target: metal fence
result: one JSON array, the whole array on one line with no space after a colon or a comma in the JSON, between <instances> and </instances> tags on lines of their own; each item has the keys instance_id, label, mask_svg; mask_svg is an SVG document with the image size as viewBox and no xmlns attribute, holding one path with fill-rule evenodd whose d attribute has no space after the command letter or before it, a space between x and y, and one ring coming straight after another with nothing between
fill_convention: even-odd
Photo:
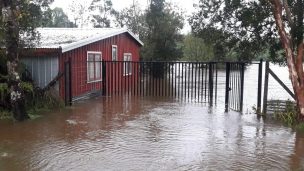
<instances>
[{"instance_id":1,"label":"metal fence","mask_svg":"<svg viewBox=\"0 0 304 171\"><path fill-rule=\"evenodd\" d=\"M101 70L101 80L91 83L94 84L101 84L100 90L104 96L131 96L154 97L169 97L183 101L189 101L207 103L211 106L218 102L218 97L224 97L225 110L228 111L230 109L237 111L243 111L244 85L244 73L247 63L243 62L171 62L141 61L137 62L131 61L88 61L88 67L90 63L94 63L94 66L99 63L100 67L96 67ZM257 83L259 88L258 99L261 99L261 82ZM219 80L219 74L224 75L225 80ZM253 63L257 65L261 63ZM257 76L261 77L261 73Z\"/></svg>"}]
</instances>

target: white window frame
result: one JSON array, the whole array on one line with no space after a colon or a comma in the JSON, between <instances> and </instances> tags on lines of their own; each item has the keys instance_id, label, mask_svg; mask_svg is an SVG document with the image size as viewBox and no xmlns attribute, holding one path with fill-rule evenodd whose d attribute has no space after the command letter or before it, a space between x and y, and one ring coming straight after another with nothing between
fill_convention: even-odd
<instances>
[{"instance_id":1,"label":"white window frame","mask_svg":"<svg viewBox=\"0 0 304 171\"><path fill-rule=\"evenodd\" d=\"M123 69L123 76L128 76L132 75L132 61L131 63L132 59L132 53L124 53L123 56L123 62L124 60ZM129 71L127 71L126 66L129 65ZM129 63L126 61L130 61ZM127 57L128 59L125 58Z\"/></svg>"},{"instance_id":2,"label":"white window frame","mask_svg":"<svg viewBox=\"0 0 304 171\"><path fill-rule=\"evenodd\" d=\"M112 52L112 61L118 61L118 49L117 45L112 45L112 50L111 48ZM116 53L113 52L113 49L116 48ZM115 55L117 56L114 56Z\"/></svg>"},{"instance_id":3,"label":"white window frame","mask_svg":"<svg viewBox=\"0 0 304 171\"><path fill-rule=\"evenodd\" d=\"M102 60L102 52L98 51L87 51L87 83L92 83L102 81L102 62L101 62ZM90 65L89 58L89 54L94 54L94 79L92 80L90 80L90 74L89 76L90 71L89 68L90 70L89 66L90 68L89 63ZM96 79L96 64L98 64L100 68L100 79ZM101 61L95 61L95 55L100 55L100 59Z\"/></svg>"}]
</instances>

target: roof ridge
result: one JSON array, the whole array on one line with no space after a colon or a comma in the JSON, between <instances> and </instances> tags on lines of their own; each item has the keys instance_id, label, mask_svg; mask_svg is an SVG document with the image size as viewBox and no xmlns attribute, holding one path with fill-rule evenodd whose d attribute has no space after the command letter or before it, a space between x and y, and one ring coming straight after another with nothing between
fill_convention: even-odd
<instances>
[{"instance_id":1,"label":"roof ridge","mask_svg":"<svg viewBox=\"0 0 304 171\"><path fill-rule=\"evenodd\" d=\"M128 30L125 28L71 28L55 27L39 27L35 29L40 30Z\"/></svg>"},{"instance_id":2,"label":"roof ridge","mask_svg":"<svg viewBox=\"0 0 304 171\"><path fill-rule=\"evenodd\" d=\"M69 51L71 50L87 44L111 37L116 35L124 33L128 33L132 37L141 45L143 45L143 43L136 35L131 32L126 28L37 28L37 31L41 34L41 38L40 43L42 44L38 44L38 46L43 47L56 47L61 46L63 52Z\"/></svg>"}]
</instances>

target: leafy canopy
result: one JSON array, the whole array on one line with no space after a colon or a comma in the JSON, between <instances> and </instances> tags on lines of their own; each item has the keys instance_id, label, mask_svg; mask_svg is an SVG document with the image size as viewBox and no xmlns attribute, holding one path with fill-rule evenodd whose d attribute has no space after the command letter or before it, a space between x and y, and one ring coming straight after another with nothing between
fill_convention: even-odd
<instances>
[{"instance_id":1,"label":"leafy canopy","mask_svg":"<svg viewBox=\"0 0 304 171\"><path fill-rule=\"evenodd\" d=\"M69 20L67 15L64 12L62 8L61 8L55 7L57 8L51 9L49 8L45 11L43 13L41 26L44 27L66 27L64 28L74 27L75 25Z\"/></svg>"},{"instance_id":2,"label":"leafy canopy","mask_svg":"<svg viewBox=\"0 0 304 171\"><path fill-rule=\"evenodd\" d=\"M237 60L250 60L267 53L267 56L274 58L281 55L281 51L279 51L281 46L279 42L274 19L272 15L272 10L271 6L267 0L200 0L199 7L199 11L192 16L190 20L190 23L195 34L214 45L216 55L225 59L234 54ZM292 11L298 9L293 1L289 0L288 4L292 7Z\"/></svg>"},{"instance_id":3,"label":"leafy canopy","mask_svg":"<svg viewBox=\"0 0 304 171\"><path fill-rule=\"evenodd\" d=\"M113 5L111 0L93 0L89 8L89 9L91 13L91 20L95 28L107 28L111 26L111 22L110 17L113 16L114 16L115 10L113 9Z\"/></svg>"},{"instance_id":4,"label":"leafy canopy","mask_svg":"<svg viewBox=\"0 0 304 171\"><path fill-rule=\"evenodd\" d=\"M38 40L39 36L35 30L35 28L39 27L41 24L43 11L47 9L49 4L53 2L53 0L35 0L27 1L29 0L23 1L24 0L20 1L12 1L13 5L17 7L15 12L19 27L17 28L19 32L20 36L21 34L23 36L19 38L19 45L20 47L27 46L32 46L34 43L34 41ZM3 47L5 46L5 39L6 41L5 32L6 26L4 21L5 10L0 10L0 46ZM5 1L1 0L0 3L0 8L3 9Z\"/></svg>"},{"instance_id":5,"label":"leafy canopy","mask_svg":"<svg viewBox=\"0 0 304 171\"><path fill-rule=\"evenodd\" d=\"M214 53L213 48L211 45L206 44L202 38L199 38L194 36L190 34L189 34L185 36L183 43L183 50L184 60L191 61L212 61L214 57Z\"/></svg>"},{"instance_id":6,"label":"leafy canopy","mask_svg":"<svg viewBox=\"0 0 304 171\"><path fill-rule=\"evenodd\" d=\"M149 8L146 15L147 29L147 34L144 40L145 44L142 55L144 59L149 60L157 60L155 61L163 60L167 61L179 59L182 55L181 47L178 47L178 42L182 40L182 35L181 37L180 31L183 27L183 19L182 15L178 12L172 9L171 5L165 3L165 0L152 0Z\"/></svg>"}]
</instances>

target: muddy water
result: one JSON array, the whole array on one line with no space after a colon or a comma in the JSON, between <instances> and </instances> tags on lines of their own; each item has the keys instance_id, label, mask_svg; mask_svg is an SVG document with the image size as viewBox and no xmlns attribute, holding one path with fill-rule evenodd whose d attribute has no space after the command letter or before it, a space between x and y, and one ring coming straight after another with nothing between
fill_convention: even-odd
<instances>
[{"instance_id":1,"label":"muddy water","mask_svg":"<svg viewBox=\"0 0 304 171\"><path fill-rule=\"evenodd\" d=\"M69 109L51 112L41 118L23 123L16 123L9 121L0 121L0 170L287 170L304 169L304 134L292 130L277 123L259 118L255 115L243 114L232 112L224 113L222 109L209 108L203 104L183 103L165 99L103 97L80 103Z\"/></svg>"}]
</instances>

